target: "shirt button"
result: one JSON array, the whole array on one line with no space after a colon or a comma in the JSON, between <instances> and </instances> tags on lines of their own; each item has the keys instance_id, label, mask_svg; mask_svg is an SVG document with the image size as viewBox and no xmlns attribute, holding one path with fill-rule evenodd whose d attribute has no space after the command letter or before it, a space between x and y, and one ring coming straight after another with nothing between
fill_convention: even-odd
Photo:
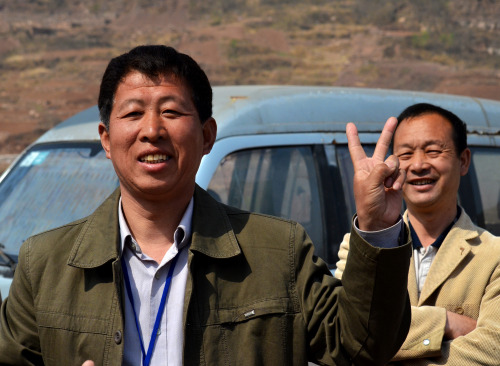
<instances>
[{"instance_id":1,"label":"shirt button","mask_svg":"<svg viewBox=\"0 0 500 366\"><path fill-rule=\"evenodd\" d=\"M119 330L115 332L114 336L114 340L116 344L120 344L122 340L122 335L121 330L120 332Z\"/></svg>"},{"instance_id":2,"label":"shirt button","mask_svg":"<svg viewBox=\"0 0 500 366\"><path fill-rule=\"evenodd\" d=\"M460 315L463 315L464 313L464 309L460 307L457 307L455 310L456 313Z\"/></svg>"},{"instance_id":3,"label":"shirt button","mask_svg":"<svg viewBox=\"0 0 500 366\"><path fill-rule=\"evenodd\" d=\"M154 276L155 278L155 279L159 280L160 278L160 276L158 272L156 272Z\"/></svg>"},{"instance_id":4,"label":"shirt button","mask_svg":"<svg viewBox=\"0 0 500 366\"><path fill-rule=\"evenodd\" d=\"M430 340L429 339L425 339L423 342L424 347L425 346L428 346L430 344Z\"/></svg>"}]
</instances>

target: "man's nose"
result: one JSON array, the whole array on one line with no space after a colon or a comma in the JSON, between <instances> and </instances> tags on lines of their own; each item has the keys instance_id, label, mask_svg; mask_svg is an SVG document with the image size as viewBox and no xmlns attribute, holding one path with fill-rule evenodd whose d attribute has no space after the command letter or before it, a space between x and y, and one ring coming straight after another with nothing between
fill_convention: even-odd
<instances>
[{"instance_id":1,"label":"man's nose","mask_svg":"<svg viewBox=\"0 0 500 366\"><path fill-rule=\"evenodd\" d=\"M159 140L165 139L167 135L166 127L160 115L154 112L150 112L145 115L143 121L140 132L140 141L145 142L153 142Z\"/></svg>"},{"instance_id":2,"label":"man's nose","mask_svg":"<svg viewBox=\"0 0 500 366\"><path fill-rule=\"evenodd\" d=\"M408 167L412 170L416 171L420 171L427 168L427 160L424 151L418 150L414 152L410 161L410 166Z\"/></svg>"}]
</instances>

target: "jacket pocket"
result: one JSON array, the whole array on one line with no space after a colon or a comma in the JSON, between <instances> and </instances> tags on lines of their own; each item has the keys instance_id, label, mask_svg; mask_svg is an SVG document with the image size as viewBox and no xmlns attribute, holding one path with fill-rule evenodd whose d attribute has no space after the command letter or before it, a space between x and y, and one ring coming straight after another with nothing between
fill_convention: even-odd
<instances>
[{"instance_id":1,"label":"jacket pocket","mask_svg":"<svg viewBox=\"0 0 500 366\"><path fill-rule=\"evenodd\" d=\"M290 299L286 298L271 298L269 299L264 299L238 307L226 309L218 309L212 312L207 319L206 325L215 324L236 324L248 321L254 318L263 317L273 315L289 313L293 311L290 305Z\"/></svg>"},{"instance_id":2,"label":"jacket pocket","mask_svg":"<svg viewBox=\"0 0 500 366\"><path fill-rule=\"evenodd\" d=\"M53 312L39 312L37 315L38 324L40 328L55 329L64 330L72 332L82 333L103 334L107 334L109 319L85 316L80 314L65 314Z\"/></svg>"},{"instance_id":3,"label":"jacket pocket","mask_svg":"<svg viewBox=\"0 0 500 366\"><path fill-rule=\"evenodd\" d=\"M93 359L97 366L103 364L105 345L109 343L107 331L109 320L80 314L64 314L52 312L38 312L37 317L39 336L45 365L54 365L73 364L81 365L86 359ZM68 355L68 350L71 350L72 354Z\"/></svg>"},{"instance_id":4,"label":"jacket pocket","mask_svg":"<svg viewBox=\"0 0 500 366\"><path fill-rule=\"evenodd\" d=\"M299 314L293 312L289 299L264 299L241 307L230 309L218 309L202 328L204 333L204 352L207 364L214 365L285 365L292 364L293 345L292 341L294 337L289 336L294 332L294 322Z\"/></svg>"}]
</instances>

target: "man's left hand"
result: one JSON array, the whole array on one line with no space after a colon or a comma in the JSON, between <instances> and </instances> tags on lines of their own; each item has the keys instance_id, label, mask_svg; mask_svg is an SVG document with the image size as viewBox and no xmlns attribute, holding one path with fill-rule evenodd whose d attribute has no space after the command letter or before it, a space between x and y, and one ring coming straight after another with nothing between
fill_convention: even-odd
<instances>
[{"instance_id":1,"label":"man's left hand","mask_svg":"<svg viewBox=\"0 0 500 366\"><path fill-rule=\"evenodd\" d=\"M401 212L402 202L401 190L406 177L406 172L399 169L399 160L392 155L385 159L390 146L391 140L397 125L397 118L391 117L387 121L377 143L372 157L367 157L361 144L356 126L352 123L347 123L346 130L349 150L354 168L354 194L358 219L358 228L364 231L377 231L390 227L396 223Z\"/></svg>"}]
</instances>

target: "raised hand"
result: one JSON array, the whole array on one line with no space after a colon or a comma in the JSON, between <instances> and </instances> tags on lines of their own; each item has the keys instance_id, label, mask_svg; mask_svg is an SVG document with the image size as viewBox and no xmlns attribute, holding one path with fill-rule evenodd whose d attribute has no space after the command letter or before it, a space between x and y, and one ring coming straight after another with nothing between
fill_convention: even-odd
<instances>
[{"instance_id":1,"label":"raised hand","mask_svg":"<svg viewBox=\"0 0 500 366\"><path fill-rule=\"evenodd\" d=\"M349 150L354 168L354 193L359 229L367 231L375 231L387 228L395 224L399 217L402 205L402 194L401 190L406 177L406 172L399 169L399 162L396 156L391 155L385 161L385 157L389 149L391 140L397 125L397 119L391 116L385 124L372 157L367 157L361 144L356 126L352 123L347 123L346 130Z\"/></svg>"}]
</instances>

